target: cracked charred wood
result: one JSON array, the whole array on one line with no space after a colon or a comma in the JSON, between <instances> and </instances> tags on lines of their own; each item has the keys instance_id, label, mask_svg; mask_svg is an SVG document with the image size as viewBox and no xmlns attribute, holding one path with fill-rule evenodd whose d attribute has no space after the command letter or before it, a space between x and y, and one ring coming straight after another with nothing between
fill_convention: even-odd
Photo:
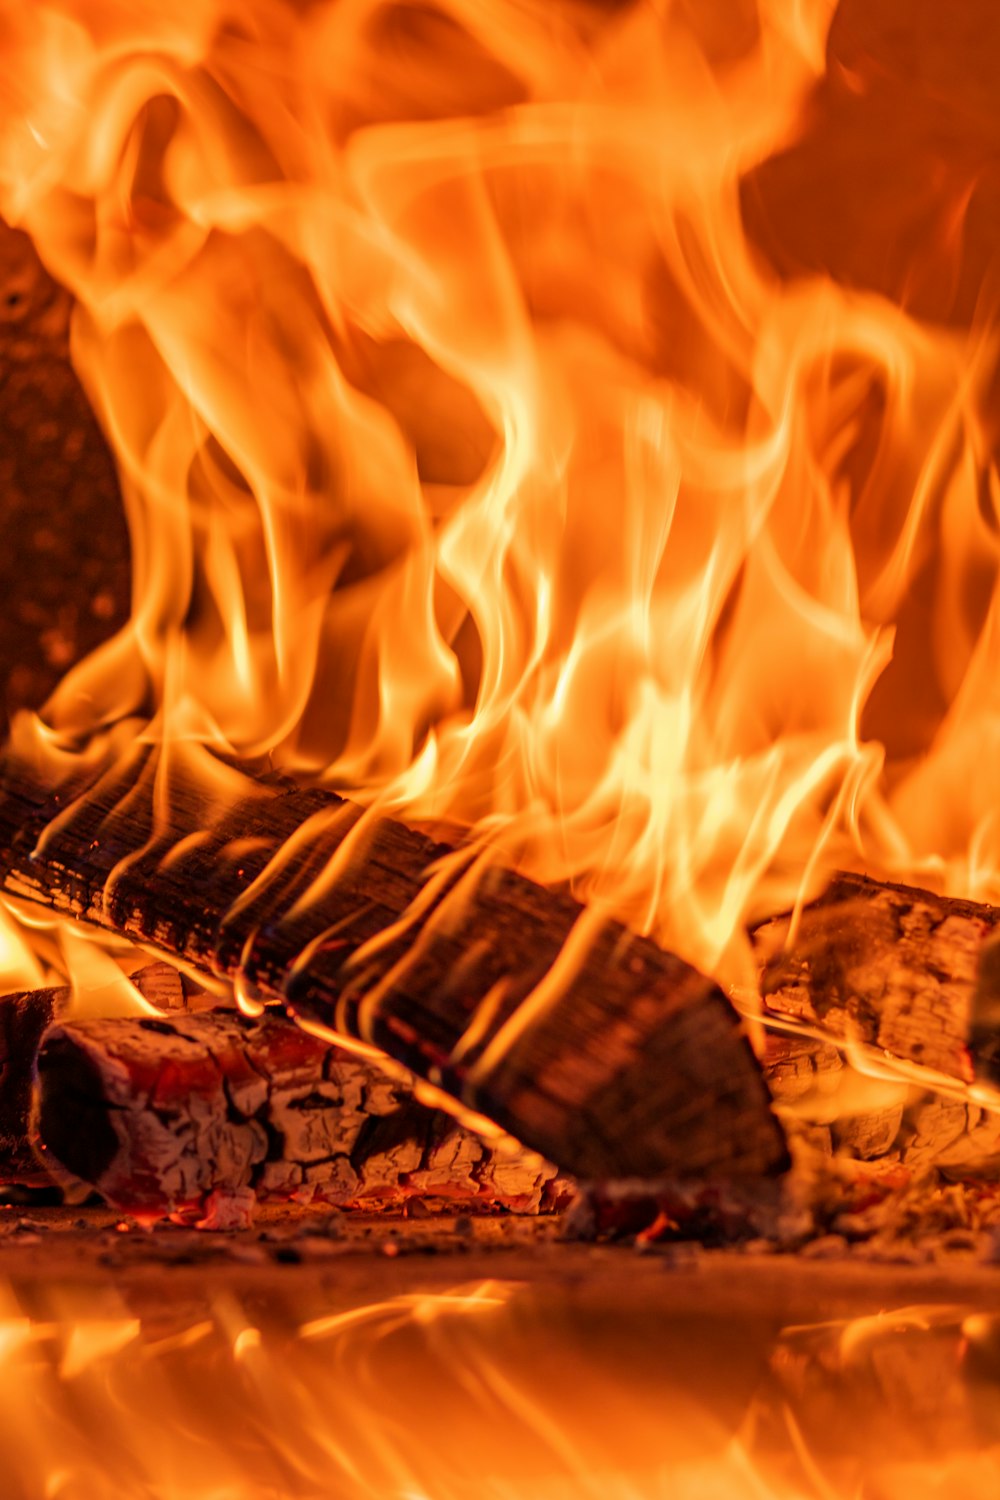
<instances>
[{"instance_id":1,"label":"cracked charred wood","mask_svg":"<svg viewBox=\"0 0 1000 1500\"><path fill-rule=\"evenodd\" d=\"M33 1129L42 1155L57 1179L68 1176L97 1190L112 1204L137 1213L198 1215L215 1226L244 1221L256 1198L321 1199L337 1206L397 1203L416 1197L457 1199L465 1207L536 1211L556 1169L507 1142L490 1146L447 1115L417 1103L411 1092L368 1062L329 1045L279 1017L247 1018L236 1010L216 1010L195 1014L66 1022L48 1030L38 1055Z\"/></svg>"},{"instance_id":2,"label":"cracked charred wood","mask_svg":"<svg viewBox=\"0 0 1000 1500\"><path fill-rule=\"evenodd\" d=\"M455 849L388 817L363 819L359 807L327 791L233 777L209 826L209 801L194 780L174 773L169 786L169 824L153 822L153 752L143 746L87 787L63 787L58 799L9 755L0 776L0 873L7 894L81 917L281 1005L302 1021L364 1040L576 1177L758 1177L787 1167L784 1137L739 1016L721 990L677 957L610 920L583 939L584 908L569 895L541 887L507 867L459 865Z\"/></svg>"},{"instance_id":3,"label":"cracked charred wood","mask_svg":"<svg viewBox=\"0 0 1000 1500\"><path fill-rule=\"evenodd\" d=\"M936 1171L952 1177L995 1176L1000 1165L1000 1116L986 1101L965 1095L964 1086L976 1082L1000 1084L1000 908L844 873L803 911L791 942L787 915L760 925L753 934L764 1015L801 1030L769 1034L764 1053L765 1075L778 1105L790 1106L800 1121L822 1122L831 1137L827 1149L869 1160L893 1155L908 1172ZM865 1085L851 1068L852 1059L863 1066L904 1063L898 1084Z\"/></svg>"},{"instance_id":4,"label":"cracked charred wood","mask_svg":"<svg viewBox=\"0 0 1000 1500\"><path fill-rule=\"evenodd\" d=\"M933 1172L950 1180L995 1179L1000 1173L1000 1113L974 1097L941 1091L941 1085L922 1089L915 1081L874 1079L860 1075L835 1045L808 1037L776 1033L766 1037L763 1069L792 1141L805 1146L809 1153L887 1164L890 1159L915 1176Z\"/></svg>"},{"instance_id":5,"label":"cracked charred wood","mask_svg":"<svg viewBox=\"0 0 1000 1500\"><path fill-rule=\"evenodd\" d=\"M34 1066L43 1035L50 1026L66 1014L73 994L68 987L51 987L0 996L0 1186L44 1187L51 1184L51 1177L30 1146L29 1131ZM166 963L152 963L129 977L146 1000L164 1010L181 1010L213 1002Z\"/></svg>"},{"instance_id":6,"label":"cracked charred wood","mask_svg":"<svg viewBox=\"0 0 1000 1500\"><path fill-rule=\"evenodd\" d=\"M817 1046L825 1039L849 1048L855 1044L966 1084L975 1077L974 1057L982 1063L990 1027L985 1018L991 994L1000 995L1000 968L995 941L1000 925L1000 908L848 873L836 877L822 896L805 908L791 942L788 916L760 924L752 935L760 970L760 990L765 1014L819 1034Z\"/></svg>"}]
</instances>

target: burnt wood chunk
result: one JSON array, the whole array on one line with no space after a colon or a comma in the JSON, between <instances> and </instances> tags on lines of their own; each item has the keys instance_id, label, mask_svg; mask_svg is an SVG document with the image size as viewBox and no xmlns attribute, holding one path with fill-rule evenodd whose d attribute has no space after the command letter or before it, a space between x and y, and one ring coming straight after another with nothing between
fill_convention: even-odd
<instances>
[{"instance_id":1,"label":"burnt wood chunk","mask_svg":"<svg viewBox=\"0 0 1000 1500\"><path fill-rule=\"evenodd\" d=\"M1000 926L1000 908L846 873L835 878L823 896L806 907L790 943L790 919L784 916L758 926L752 936L760 968L760 988L765 1015L803 1023L837 1042L859 1044L967 1083L973 1079L973 1003L982 964L993 948L988 941Z\"/></svg>"},{"instance_id":2,"label":"burnt wood chunk","mask_svg":"<svg viewBox=\"0 0 1000 1500\"><path fill-rule=\"evenodd\" d=\"M191 1014L69 1022L51 1027L38 1054L34 1128L41 1154L57 1179L66 1175L99 1191L110 1203L136 1213L205 1215L221 1226L227 1213L241 1218L257 1198L320 1199L338 1206L402 1202L417 1196L455 1199L467 1207L536 1211L556 1169L509 1143L488 1145L446 1115L419 1104L409 1090L366 1061L320 1041L279 1016L250 1019L230 1008Z\"/></svg>"},{"instance_id":3,"label":"burnt wood chunk","mask_svg":"<svg viewBox=\"0 0 1000 1500\"><path fill-rule=\"evenodd\" d=\"M1000 1115L989 1089L966 1094L966 1085L1000 1085L1000 908L853 874L840 874L821 897L803 910L793 936L788 915L761 924L752 935L760 970L763 1015L797 1030L772 1032L767 1039L764 1071L776 1102L791 1109L796 1121L817 1122L831 1134L830 1149L868 1160L892 1154L906 1170L919 1174L933 1169L955 1177L995 1177L1000 1163ZM886 1082L873 1094L859 1087L852 1063L904 1063L895 1098Z\"/></svg>"},{"instance_id":4,"label":"burnt wood chunk","mask_svg":"<svg viewBox=\"0 0 1000 1500\"><path fill-rule=\"evenodd\" d=\"M233 784L214 817L204 792L174 769L169 785L169 823L153 823L153 752L141 747L87 787L63 787L59 801L9 756L0 776L0 877L7 893L80 917L238 986L333 1034L362 1039L577 1178L751 1176L782 1171L787 1164L784 1138L740 1018L722 991L684 962L613 921L598 925L570 895L541 887L504 866L480 864L392 818L363 819L359 808L332 793L279 781Z\"/></svg>"},{"instance_id":5,"label":"burnt wood chunk","mask_svg":"<svg viewBox=\"0 0 1000 1500\"><path fill-rule=\"evenodd\" d=\"M971 1003L970 1044L977 1078L992 1088L1000 1089L1000 913L996 913L998 919L983 945L978 964L976 982Z\"/></svg>"}]
</instances>

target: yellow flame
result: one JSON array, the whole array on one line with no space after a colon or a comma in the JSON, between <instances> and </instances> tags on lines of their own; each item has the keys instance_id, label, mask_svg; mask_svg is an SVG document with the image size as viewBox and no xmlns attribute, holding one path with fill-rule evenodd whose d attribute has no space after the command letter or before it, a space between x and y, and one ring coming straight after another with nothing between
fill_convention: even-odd
<instances>
[{"instance_id":1,"label":"yellow flame","mask_svg":"<svg viewBox=\"0 0 1000 1500\"><path fill-rule=\"evenodd\" d=\"M37 952L6 907L0 902L0 995L22 989L27 990L41 988L45 982L45 970Z\"/></svg>"},{"instance_id":2,"label":"yellow flame","mask_svg":"<svg viewBox=\"0 0 1000 1500\"><path fill-rule=\"evenodd\" d=\"M147 1001L129 975L148 960L128 942L6 897L0 903L0 998L16 991L49 987L69 990L60 1007L60 1020L100 1016L159 1015L159 1010Z\"/></svg>"},{"instance_id":3,"label":"yellow flame","mask_svg":"<svg viewBox=\"0 0 1000 1500\"><path fill-rule=\"evenodd\" d=\"M108 953L104 944L85 928L68 922L60 929L60 941L71 983L72 996L60 1019L72 1020L95 1016L159 1015L158 1008L148 1003L139 990Z\"/></svg>"}]
</instances>

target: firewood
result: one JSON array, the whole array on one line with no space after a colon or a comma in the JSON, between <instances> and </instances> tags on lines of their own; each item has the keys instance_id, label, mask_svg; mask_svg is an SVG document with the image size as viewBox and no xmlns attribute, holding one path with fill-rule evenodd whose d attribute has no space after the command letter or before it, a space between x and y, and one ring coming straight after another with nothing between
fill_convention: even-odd
<instances>
[{"instance_id":1,"label":"firewood","mask_svg":"<svg viewBox=\"0 0 1000 1500\"><path fill-rule=\"evenodd\" d=\"M488 1145L446 1115L417 1103L412 1094L370 1063L319 1040L281 1017L248 1018L232 1008L194 1014L176 1013L160 1018L117 1018L58 1023L47 1032L38 1055L34 1127L42 1156L58 1179L66 1175L95 1189L109 1202L134 1213L199 1215L218 1226L226 1213L240 1221L257 1198L323 1199L337 1206L401 1202L414 1197L459 1200L465 1206L535 1211L556 1172L547 1162L510 1144Z\"/></svg>"},{"instance_id":2,"label":"firewood","mask_svg":"<svg viewBox=\"0 0 1000 1500\"><path fill-rule=\"evenodd\" d=\"M1000 1082L993 1062L1000 1040L1000 967L996 962L1000 908L854 874L840 874L817 900L805 907L794 929L788 914L759 925L751 935L760 968L760 993L764 1017L795 1030L770 1033L764 1053L765 1074L776 1101L793 1109L799 1119L834 1120L829 1148L867 1160L894 1154L908 1172L941 1171L964 1177L995 1174L1000 1153L1000 1115L964 1095L967 1084ZM900 1071L899 1098L880 1101L848 1117L837 1116L838 1102L850 1090L851 1060L867 1067Z\"/></svg>"},{"instance_id":3,"label":"firewood","mask_svg":"<svg viewBox=\"0 0 1000 1500\"><path fill-rule=\"evenodd\" d=\"M546 889L496 863L427 881L456 850L387 816L362 822L360 809L330 792L280 783L243 787L211 824L205 794L177 773L170 778L168 826L154 820L152 751L140 747L90 787L62 787L59 801L9 756L0 779L0 874L7 893L77 916L235 984L244 993L279 1002L300 1020L364 1040L576 1177L757 1175L786 1167L785 1142L740 1019L723 992L684 962L610 920L583 940L584 909L569 894Z\"/></svg>"},{"instance_id":4,"label":"firewood","mask_svg":"<svg viewBox=\"0 0 1000 1500\"><path fill-rule=\"evenodd\" d=\"M760 990L765 1015L795 1024L838 1043L856 1045L964 1083L975 1077L973 1053L982 1053L984 1037L980 1035L971 1049L974 998L979 984L977 1008L981 1015L988 996L979 972L991 951L990 938L1000 924L1000 908L851 874L837 876L823 895L805 908L790 943L791 918L779 917L758 926L752 935L760 969Z\"/></svg>"},{"instance_id":5,"label":"firewood","mask_svg":"<svg viewBox=\"0 0 1000 1500\"><path fill-rule=\"evenodd\" d=\"M445 1046L491 984L507 972L515 999L528 993L540 959L555 960L554 924L564 934L579 911L564 895L542 892L505 870L481 883L450 929L435 931L427 918L385 946L366 969L350 962L361 946L387 928L419 894L422 869L449 851L389 819L373 827L363 853L317 905L295 916L294 902L357 824L359 810L326 792L279 786L246 793L197 844L161 860L197 818L194 794L175 800L175 825L151 840L150 793L133 767L126 815L115 811L121 780L111 775L32 851L55 806L16 767L8 766L0 823L10 830L5 889L87 917L231 979L352 1035L365 1031L360 1002L415 947L406 980L393 986L367 1037L509 1127L513 1106L523 1114L520 1137L535 1145L552 1141L553 1118L545 1116L548 1059L559 1056L573 1084L571 1045L580 1034L580 1017L570 1015L561 1049L554 1018L528 1039L537 1062L535 1099L526 1062L518 1073L507 1064L484 1086L468 1073L483 1041L450 1065ZM786 946L790 919L777 917L754 930L765 1017L803 1029L792 1051L780 1036L769 1038L765 1065L769 1084L783 1104L818 1085L856 1045L965 1084L972 1076L967 1040L976 975L1000 916L995 908L846 874L803 913L793 942ZM594 1145L595 1119L575 1129L563 1095L557 1153L590 1176L683 1176L727 1168L734 1176L776 1166L773 1138L761 1127L760 1096L742 1077L748 1058L711 990L693 987L691 973L659 954L659 981L674 975L690 997L690 1010L665 1007L667 1036L696 1058L700 1032L708 1090L718 1092L725 1071L705 1053L722 1016L726 1060L735 1054L740 1082L735 1110L703 1109L687 1139L650 1162L623 1133ZM837 1128L837 1144L862 1156L883 1154L897 1143L888 1126L903 1115L894 1105ZM647 1099L635 1099L640 1128L664 1082L664 1117L685 1107L684 1060L668 1050ZM315 830L283 868L265 872L270 856L310 818ZM600 975L594 964L610 947L607 937L588 958L582 989L592 1003ZM124 852L149 838L146 853L118 873L107 896L103 882ZM614 1028L614 1011L606 1004L584 1019L592 1026ZM458 996L448 982L470 952L472 967ZM899 1130L927 1145L927 1131L910 1124L909 1113ZM486 1036L515 1008L504 995ZM740 1117L752 1127L744 1150L733 1139ZM967 1133L986 1141L977 1107ZM629 937L628 953L648 954L651 945ZM620 982L622 956L615 954L608 970ZM722 1146L710 1145L714 1119L721 1126ZM233 891L250 889L248 898L233 909ZM625 984L624 1012L638 996Z\"/></svg>"}]
</instances>

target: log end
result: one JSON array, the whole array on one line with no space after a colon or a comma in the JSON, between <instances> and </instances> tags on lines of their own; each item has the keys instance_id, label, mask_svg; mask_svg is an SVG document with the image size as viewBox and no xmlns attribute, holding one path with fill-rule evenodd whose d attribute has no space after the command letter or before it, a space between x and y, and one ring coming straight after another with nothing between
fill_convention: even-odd
<instances>
[{"instance_id":1,"label":"log end","mask_svg":"<svg viewBox=\"0 0 1000 1500\"><path fill-rule=\"evenodd\" d=\"M69 1176L87 1184L99 1183L112 1166L121 1146L109 1116L102 1075L90 1055L56 1026L43 1043L37 1055L34 1106L31 1113L31 1136L41 1157L54 1176Z\"/></svg>"},{"instance_id":2,"label":"log end","mask_svg":"<svg viewBox=\"0 0 1000 1500\"><path fill-rule=\"evenodd\" d=\"M655 968L671 970L627 1007L610 1012L604 1025L595 1026L586 1004L567 1003L545 1028L513 1048L487 1080L473 1103L508 1129L516 1128L531 1145L581 1180L650 1179L721 1181L778 1176L791 1166L784 1133L773 1111L771 1097L738 1015L723 992L692 970L655 950Z\"/></svg>"}]
</instances>

